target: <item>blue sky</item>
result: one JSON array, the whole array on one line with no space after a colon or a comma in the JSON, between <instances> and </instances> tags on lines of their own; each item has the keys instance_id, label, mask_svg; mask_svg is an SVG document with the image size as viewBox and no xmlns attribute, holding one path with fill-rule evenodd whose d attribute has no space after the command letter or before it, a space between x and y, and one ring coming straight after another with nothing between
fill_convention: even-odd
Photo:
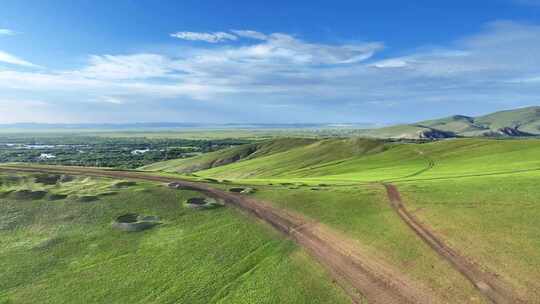
<instances>
[{"instance_id":1,"label":"blue sky","mask_svg":"<svg viewBox=\"0 0 540 304\"><path fill-rule=\"evenodd\" d=\"M266 122L270 123L321 122L356 122L385 123L406 122L455 114L475 115L503 109L540 104L540 0L446 1L270 1L82 1L39 1L3 0L0 8L0 123L21 122Z\"/></svg>"}]
</instances>

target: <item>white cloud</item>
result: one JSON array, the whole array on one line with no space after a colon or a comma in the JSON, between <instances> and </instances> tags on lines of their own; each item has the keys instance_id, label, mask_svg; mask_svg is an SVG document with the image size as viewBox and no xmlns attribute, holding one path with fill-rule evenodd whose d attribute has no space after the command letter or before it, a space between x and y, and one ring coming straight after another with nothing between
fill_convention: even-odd
<instances>
[{"instance_id":1,"label":"white cloud","mask_svg":"<svg viewBox=\"0 0 540 304\"><path fill-rule=\"evenodd\" d=\"M264 40L268 39L268 36L262 33L256 31L250 30L232 30L230 31L240 37L253 39L260 40Z\"/></svg>"},{"instance_id":2,"label":"white cloud","mask_svg":"<svg viewBox=\"0 0 540 304\"><path fill-rule=\"evenodd\" d=\"M80 70L71 73L76 74L83 77L99 79L142 79L166 76L173 69L173 65L170 59L164 56L155 54L137 54L133 55L105 55L101 56L95 55L90 57L88 66Z\"/></svg>"},{"instance_id":3,"label":"white cloud","mask_svg":"<svg viewBox=\"0 0 540 304\"><path fill-rule=\"evenodd\" d=\"M402 51L400 56L378 60L376 54L383 51L383 44L378 42L335 44L308 42L285 33L273 33L255 38L258 34L254 31L232 32L238 37L251 39L242 44L193 47L171 55L145 53L139 54L91 56L85 66L74 71L26 71L0 70L0 99L23 92L49 101L64 100L75 105L84 100L101 102L96 108L110 104L124 104L124 108L135 109L137 105L146 105L146 110L140 110L140 117L164 104L172 104L165 114L180 113L190 107L200 107L209 113L220 110L221 120L245 119L248 112L250 119L255 119L257 109L268 109L258 114L270 120L290 120L303 113L307 115L296 120L316 120L320 119L345 121L347 117L355 121L365 120L371 117L403 120L399 115L413 109L456 109L456 114L485 108L487 104L514 106L537 103L540 89L537 85L540 69L540 26L506 22L489 23L480 33L444 45L425 47L420 46L411 52ZM415 115L421 115L422 111L413 111ZM387 108L395 109L390 113Z\"/></svg>"},{"instance_id":4,"label":"white cloud","mask_svg":"<svg viewBox=\"0 0 540 304\"><path fill-rule=\"evenodd\" d=\"M393 58L395 59L391 59L379 61L372 64L371 65L378 68L400 68L408 66L407 59L403 58Z\"/></svg>"},{"instance_id":5,"label":"white cloud","mask_svg":"<svg viewBox=\"0 0 540 304\"><path fill-rule=\"evenodd\" d=\"M236 36L229 33L223 32L204 33L202 32L177 32L169 35L172 37L185 40L196 41L204 41L210 43L216 43L225 41L230 40L237 40Z\"/></svg>"},{"instance_id":6,"label":"white cloud","mask_svg":"<svg viewBox=\"0 0 540 304\"><path fill-rule=\"evenodd\" d=\"M125 103L126 102L122 99L117 97L111 96L102 96L99 100L99 101L107 103L120 105Z\"/></svg>"},{"instance_id":7,"label":"white cloud","mask_svg":"<svg viewBox=\"0 0 540 304\"><path fill-rule=\"evenodd\" d=\"M362 43L351 45L333 45L308 43L285 34L275 33L268 36L267 40L254 44L232 48L207 49L201 50L194 56L186 59L183 63L188 70L216 70L221 68L246 70L258 68L271 69L292 69L303 66L318 65L350 64L364 61L383 48L382 43Z\"/></svg>"},{"instance_id":8,"label":"white cloud","mask_svg":"<svg viewBox=\"0 0 540 304\"><path fill-rule=\"evenodd\" d=\"M12 36L18 34L14 31L9 29L1 29L0 27L0 36L4 35L7 36Z\"/></svg>"},{"instance_id":9,"label":"white cloud","mask_svg":"<svg viewBox=\"0 0 540 304\"><path fill-rule=\"evenodd\" d=\"M0 52L0 62L2 62L14 65L18 65L28 67L39 67L36 65L32 64L32 63L17 57L8 53L1 51Z\"/></svg>"}]
</instances>

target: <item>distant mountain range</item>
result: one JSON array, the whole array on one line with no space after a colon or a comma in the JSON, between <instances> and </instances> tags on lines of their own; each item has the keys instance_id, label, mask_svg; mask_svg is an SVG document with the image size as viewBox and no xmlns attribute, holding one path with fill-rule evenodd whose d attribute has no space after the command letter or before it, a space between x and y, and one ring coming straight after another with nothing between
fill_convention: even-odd
<instances>
[{"instance_id":1,"label":"distant mountain range","mask_svg":"<svg viewBox=\"0 0 540 304\"><path fill-rule=\"evenodd\" d=\"M7 129L32 130L52 130L56 129L79 130L145 130L154 129L161 130L190 129L321 129L344 128L354 129L375 128L376 124L362 123L283 123L279 124L267 123L225 123L221 124L201 123L187 123L165 122L154 122L152 123L126 123L122 124L106 123L76 123L70 124L38 123L22 123L0 124L0 128Z\"/></svg>"},{"instance_id":2,"label":"distant mountain range","mask_svg":"<svg viewBox=\"0 0 540 304\"><path fill-rule=\"evenodd\" d=\"M98 124L54 124L32 123L0 124L0 129L7 130L31 130L115 130L134 131L147 130L162 131L184 129L319 129L343 129L354 130L353 134L369 137L405 139L429 139L463 137L509 137L540 136L540 105L512 110L501 111L486 115L476 117L460 115L456 115L440 119L428 120L410 124L403 124L377 128L375 124L359 123L309 123L279 124L261 123L257 124L241 123L216 124L200 123L174 123L170 122L154 123Z\"/></svg>"},{"instance_id":3,"label":"distant mountain range","mask_svg":"<svg viewBox=\"0 0 540 304\"><path fill-rule=\"evenodd\" d=\"M381 138L399 138L408 139L468 137L509 137L536 136L540 135L540 106L529 107L496 112L491 114L475 117L460 115L456 115L439 119L423 121L411 124L406 124L367 130L360 132L362 135Z\"/></svg>"}]
</instances>

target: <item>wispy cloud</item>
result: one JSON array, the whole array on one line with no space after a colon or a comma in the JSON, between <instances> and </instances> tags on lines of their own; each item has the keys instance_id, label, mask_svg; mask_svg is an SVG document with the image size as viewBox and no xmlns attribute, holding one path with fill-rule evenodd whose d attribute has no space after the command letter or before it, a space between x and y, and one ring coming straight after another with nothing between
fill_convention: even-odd
<instances>
[{"instance_id":1,"label":"wispy cloud","mask_svg":"<svg viewBox=\"0 0 540 304\"><path fill-rule=\"evenodd\" d=\"M28 61L22 59L6 52L0 51L0 62L16 65L28 67L38 67L38 66Z\"/></svg>"},{"instance_id":2,"label":"wispy cloud","mask_svg":"<svg viewBox=\"0 0 540 304\"><path fill-rule=\"evenodd\" d=\"M515 106L538 103L540 66L540 32L540 26L508 22L495 22L486 25L480 32L443 45L426 47L421 46L410 52L402 51L400 56L383 58L384 44L376 41L344 44L333 44L306 41L296 36L283 33L261 33L253 31L231 31L237 39L246 38L244 43L223 44L191 47L175 54L150 53L90 56L85 66L75 70L52 71L43 69L36 71L0 70L0 97L14 96L22 92L35 96L55 96L47 100L53 102L60 99L75 104L77 100L100 101L104 106L117 104L135 110L137 105L146 105L146 110L139 110L142 117L149 111L169 104L167 115L177 114L191 107L200 107L211 113L218 107L228 107L230 115L257 117L257 110L262 117L268 117L268 108L276 112L268 119L286 121L293 119L301 113L290 108L300 109L306 113L330 120L367 120L371 117L401 120L399 113L424 107L473 111L488 104ZM3 58L0 52L0 62L21 60L14 56Z\"/></svg>"},{"instance_id":3,"label":"wispy cloud","mask_svg":"<svg viewBox=\"0 0 540 304\"><path fill-rule=\"evenodd\" d=\"M102 96L98 101L112 104L121 105L125 103L126 102L122 99L118 97L112 96Z\"/></svg>"},{"instance_id":4,"label":"wispy cloud","mask_svg":"<svg viewBox=\"0 0 540 304\"><path fill-rule=\"evenodd\" d=\"M145 79L159 77L163 77L173 70L174 66L172 60L162 55L154 54L134 54L132 55L96 55L90 56L88 65L82 69L76 71L68 72L83 77L95 79Z\"/></svg>"},{"instance_id":5,"label":"wispy cloud","mask_svg":"<svg viewBox=\"0 0 540 304\"><path fill-rule=\"evenodd\" d=\"M379 68L400 68L405 67L407 66L410 59L406 58L395 58L391 59L383 60L370 64L373 66Z\"/></svg>"},{"instance_id":6,"label":"wispy cloud","mask_svg":"<svg viewBox=\"0 0 540 304\"><path fill-rule=\"evenodd\" d=\"M231 30L231 32L237 35L237 36L247 38L259 40L265 40L269 37L267 35L260 32L255 31L251 30Z\"/></svg>"},{"instance_id":7,"label":"wispy cloud","mask_svg":"<svg viewBox=\"0 0 540 304\"><path fill-rule=\"evenodd\" d=\"M7 36L12 36L18 34L14 31L9 29L6 29L0 28L0 36L4 35Z\"/></svg>"},{"instance_id":8,"label":"wispy cloud","mask_svg":"<svg viewBox=\"0 0 540 304\"><path fill-rule=\"evenodd\" d=\"M176 38L185 40L196 41L202 41L210 43L216 43L220 42L233 40L233 41L238 39L236 36L229 33L223 32L203 33L205 32L189 32L186 31L182 32L178 32L170 34L170 36Z\"/></svg>"}]
</instances>

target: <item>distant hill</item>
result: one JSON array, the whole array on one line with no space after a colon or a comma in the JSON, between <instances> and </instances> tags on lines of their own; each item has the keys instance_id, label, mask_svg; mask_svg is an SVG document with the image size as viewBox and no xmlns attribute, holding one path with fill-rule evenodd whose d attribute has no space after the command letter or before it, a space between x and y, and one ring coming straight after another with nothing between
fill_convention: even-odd
<instances>
[{"instance_id":1,"label":"distant hill","mask_svg":"<svg viewBox=\"0 0 540 304\"><path fill-rule=\"evenodd\" d=\"M316 139L292 138L278 138L239 146L204 154L194 158L184 159L177 159L160 162L143 167L142 169L153 171L165 171L185 173L189 173L213 168L241 161L286 151L290 149L304 146L316 142Z\"/></svg>"},{"instance_id":2,"label":"distant hill","mask_svg":"<svg viewBox=\"0 0 540 304\"><path fill-rule=\"evenodd\" d=\"M367 136L383 138L392 138L415 139L430 138L475 137L479 136L500 137L540 136L540 106L530 107L496 112L491 114L475 117L460 115L456 115L439 119L423 121L411 124L407 124L362 131L361 134Z\"/></svg>"},{"instance_id":3,"label":"distant hill","mask_svg":"<svg viewBox=\"0 0 540 304\"><path fill-rule=\"evenodd\" d=\"M217 175L221 174L223 169L232 171L235 177L245 177L258 174L272 175L317 167L324 163L329 163L335 161L341 161L353 157L381 152L386 148L383 141L374 139L350 138L316 139L294 138L276 138L222 150L186 159L170 160L156 163L140 168L144 170L172 172L185 174L202 171L211 172Z\"/></svg>"},{"instance_id":4,"label":"distant hill","mask_svg":"<svg viewBox=\"0 0 540 304\"><path fill-rule=\"evenodd\" d=\"M163 122L149 123L62 124L23 123L7 124L0 124L0 131L7 132L66 131L70 132L89 131L166 131L177 132L187 130L191 131L210 130L252 130L257 131L266 130L270 132L267 137L286 136L328 137L335 136L342 137L357 136L379 138L408 139L431 139L465 137L509 137L540 136L540 106L535 106L497 112L490 114L476 117L461 115L456 115L438 119L422 121L416 123L395 125L385 127L375 128L379 125L364 123L292 123L288 124L246 123L232 123L220 124Z\"/></svg>"},{"instance_id":5,"label":"distant hill","mask_svg":"<svg viewBox=\"0 0 540 304\"><path fill-rule=\"evenodd\" d=\"M131 130L135 131L142 130L165 130L192 129L286 129L353 129L372 128L377 126L375 124L365 123L211 123L151 122L147 123L141 122L139 123L75 123L71 124L67 123L20 123L0 124L0 128L11 130L26 130L30 131L43 130Z\"/></svg>"}]
</instances>

